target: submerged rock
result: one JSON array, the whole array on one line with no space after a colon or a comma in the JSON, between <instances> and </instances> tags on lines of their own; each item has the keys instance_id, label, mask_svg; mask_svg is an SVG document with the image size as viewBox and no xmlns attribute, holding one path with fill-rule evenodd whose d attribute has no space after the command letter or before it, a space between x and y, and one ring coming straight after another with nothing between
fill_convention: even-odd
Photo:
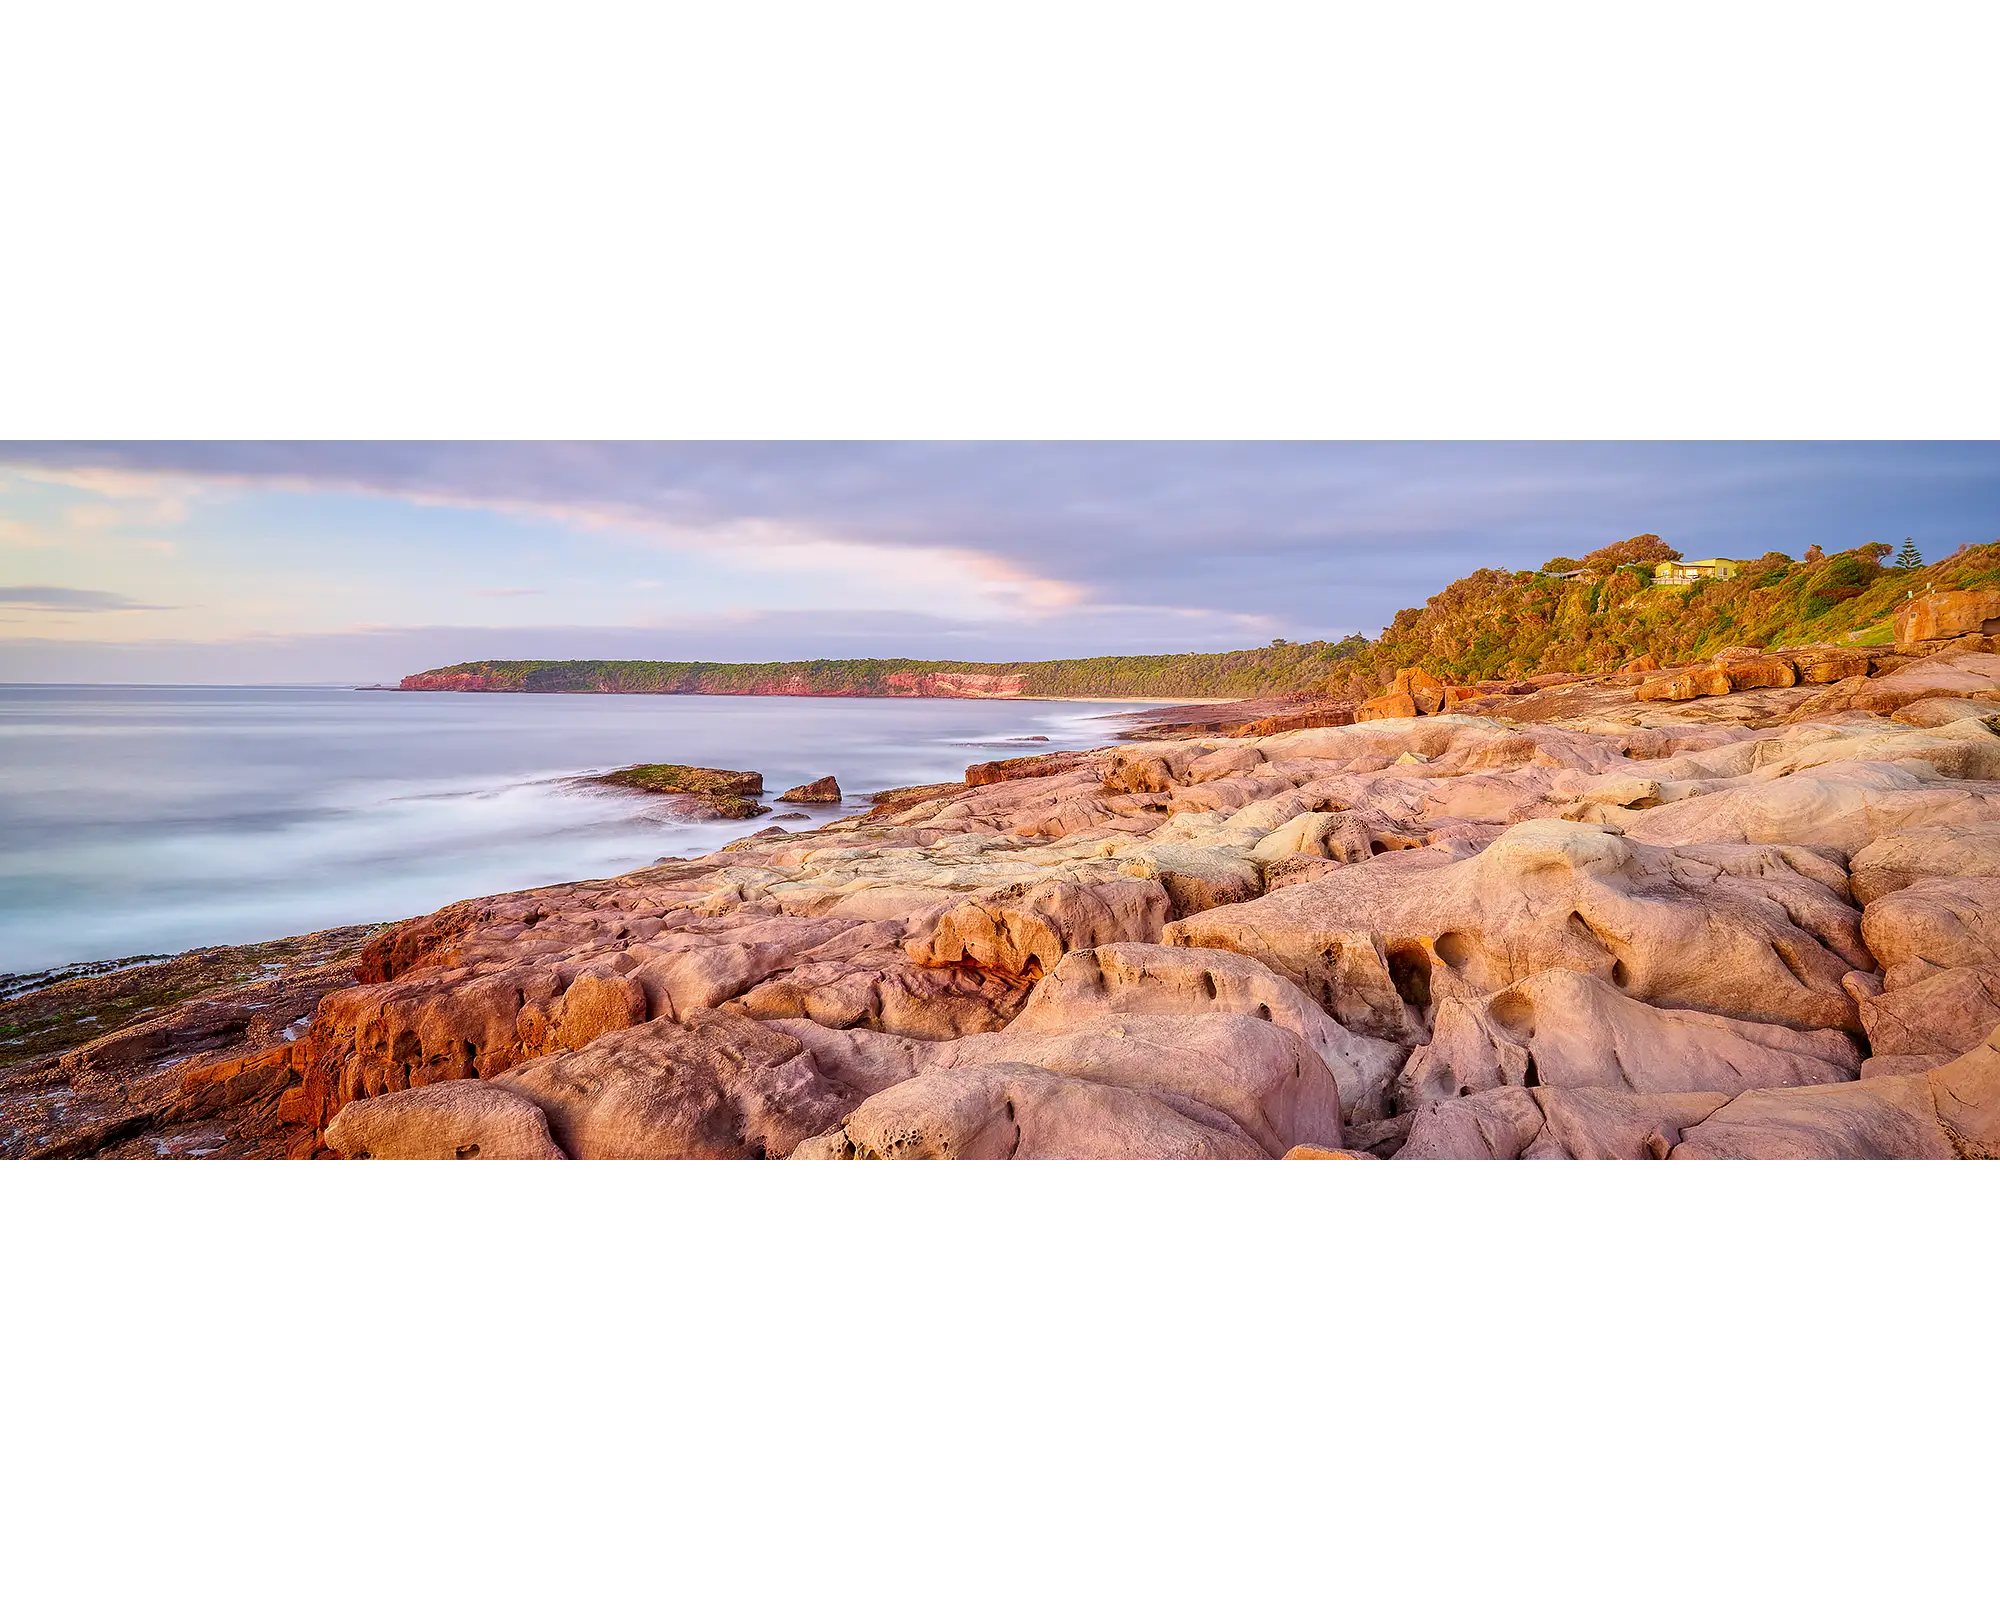
<instances>
[{"instance_id":1,"label":"submerged rock","mask_svg":"<svg viewBox=\"0 0 2000 1600\"><path fill-rule=\"evenodd\" d=\"M696 803L688 808L692 814L727 820L740 820L764 814L769 808L756 804L754 797L763 795L763 779L760 773L669 764L641 764L586 778L585 782L636 790L651 794L685 797Z\"/></svg>"}]
</instances>

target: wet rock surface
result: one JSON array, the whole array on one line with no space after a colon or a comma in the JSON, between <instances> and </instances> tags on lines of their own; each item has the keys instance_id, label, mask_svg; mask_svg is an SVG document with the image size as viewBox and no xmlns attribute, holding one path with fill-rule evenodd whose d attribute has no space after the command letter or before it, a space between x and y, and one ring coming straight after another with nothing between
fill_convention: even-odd
<instances>
[{"instance_id":1,"label":"wet rock surface","mask_svg":"<svg viewBox=\"0 0 2000 1600\"><path fill-rule=\"evenodd\" d=\"M764 791L760 773L662 763L633 766L584 778L583 782L635 790L673 798L676 812L684 818L738 820L764 814L769 808L756 803ZM782 797L789 800L809 798L795 791ZM836 785L832 797L837 802L839 795Z\"/></svg>"},{"instance_id":2,"label":"wet rock surface","mask_svg":"<svg viewBox=\"0 0 2000 1600\"><path fill-rule=\"evenodd\" d=\"M2000 1152L2000 736L1976 708L2000 694L2000 657L1960 643L1942 649L1727 652L1715 662L1503 685L1451 685L1412 670L1365 707L1193 708L1114 748L981 764L962 782L875 795L873 809L805 832L765 831L700 860L465 902L326 951L326 959L179 1004L167 1017L14 1058L0 1090L10 1155L338 1155L393 1159L894 1158L1440 1159L1955 1158Z\"/></svg>"}]
</instances>

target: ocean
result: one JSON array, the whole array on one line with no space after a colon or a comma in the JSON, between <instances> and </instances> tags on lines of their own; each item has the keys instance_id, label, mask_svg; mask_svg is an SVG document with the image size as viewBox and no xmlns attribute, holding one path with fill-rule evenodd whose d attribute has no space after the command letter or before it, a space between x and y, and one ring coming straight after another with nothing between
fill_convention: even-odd
<instances>
[{"instance_id":1,"label":"ocean","mask_svg":"<svg viewBox=\"0 0 2000 1600\"><path fill-rule=\"evenodd\" d=\"M861 797L885 788L955 779L971 761L1112 743L1133 703L742 697L390 693L337 688L0 685L0 973L37 972L68 963L180 951L415 915L464 897L627 872L666 856L699 855L772 821L693 823L670 819L645 795L567 783L577 774L643 762L677 762L761 771L773 812L805 811L808 827L866 807ZM847 798L839 807L777 804L778 793L832 772Z\"/></svg>"}]
</instances>

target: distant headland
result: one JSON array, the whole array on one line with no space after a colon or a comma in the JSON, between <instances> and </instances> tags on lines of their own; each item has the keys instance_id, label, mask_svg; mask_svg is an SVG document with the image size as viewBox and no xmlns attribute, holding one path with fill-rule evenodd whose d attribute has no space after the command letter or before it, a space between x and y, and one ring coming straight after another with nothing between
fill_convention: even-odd
<instances>
[{"instance_id":1,"label":"distant headland","mask_svg":"<svg viewBox=\"0 0 2000 1600\"><path fill-rule=\"evenodd\" d=\"M1866 646L1890 642L1892 613L1918 592L1984 589L2000 583L2000 544L1968 545L1926 567L1909 544L1898 558L1885 542L1827 555L1816 546L1797 559L1783 553L1688 562L1657 537L1643 534L1577 558L1556 557L1536 571L1480 570L1455 581L1421 607L1401 610L1373 642L1356 632L1336 641L1286 642L1237 651L986 663L897 658L746 663L583 660L482 660L429 669L402 678L404 691L811 696L889 698L1236 700L1288 694L1368 700L1405 669L1419 669L1450 683L1519 680L1552 673L1600 673L1637 658L1690 663L1728 647L1783 648L1819 642Z\"/></svg>"}]
</instances>

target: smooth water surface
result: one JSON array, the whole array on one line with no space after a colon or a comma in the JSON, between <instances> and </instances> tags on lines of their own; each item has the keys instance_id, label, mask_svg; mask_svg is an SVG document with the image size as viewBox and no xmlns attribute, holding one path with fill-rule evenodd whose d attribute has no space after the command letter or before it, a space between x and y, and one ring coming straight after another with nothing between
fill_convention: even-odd
<instances>
[{"instance_id":1,"label":"smooth water surface","mask_svg":"<svg viewBox=\"0 0 2000 1600\"><path fill-rule=\"evenodd\" d=\"M457 898L626 872L662 857L700 854L771 821L687 824L645 796L568 784L574 775L655 760L761 771L774 813L805 810L816 826L880 789L957 778L971 761L1112 742L1132 704L1072 702L358 692L344 688L0 685L0 972L33 972L66 963L248 941L424 913ZM849 798L845 807L779 805L776 794L832 772Z\"/></svg>"}]
</instances>

